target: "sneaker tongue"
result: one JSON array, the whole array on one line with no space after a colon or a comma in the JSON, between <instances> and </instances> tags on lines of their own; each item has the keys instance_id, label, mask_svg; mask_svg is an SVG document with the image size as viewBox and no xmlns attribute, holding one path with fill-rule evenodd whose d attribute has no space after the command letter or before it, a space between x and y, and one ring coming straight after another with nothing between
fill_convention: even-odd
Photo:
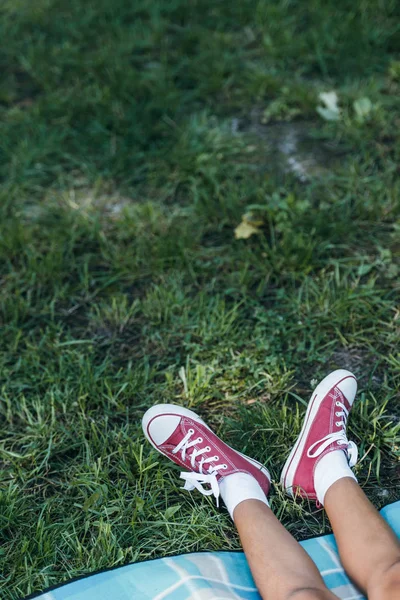
<instances>
[{"instance_id":1,"label":"sneaker tongue","mask_svg":"<svg viewBox=\"0 0 400 600\"><path fill-rule=\"evenodd\" d=\"M176 447L180 443L187 433L190 428L195 429L192 422L181 419L180 423L179 423L174 431L170 436L162 445L170 445ZM195 431L190 440L193 441L197 436L198 432ZM187 456L191 454L192 450L191 448L189 453L188 451Z\"/></svg>"},{"instance_id":2,"label":"sneaker tongue","mask_svg":"<svg viewBox=\"0 0 400 600\"><path fill-rule=\"evenodd\" d=\"M182 426L183 418L178 425L175 430L171 435L162 445L164 446L168 446L172 449L176 448L180 443L190 427L194 430L193 422L189 421L185 423L185 427ZM186 452L186 458L185 462L190 462L192 454L196 448L191 446ZM198 436L199 432L195 430L195 432L192 436L190 441L194 441ZM200 459L200 457L196 457L196 464ZM179 451L179 456L181 454Z\"/></svg>"}]
</instances>

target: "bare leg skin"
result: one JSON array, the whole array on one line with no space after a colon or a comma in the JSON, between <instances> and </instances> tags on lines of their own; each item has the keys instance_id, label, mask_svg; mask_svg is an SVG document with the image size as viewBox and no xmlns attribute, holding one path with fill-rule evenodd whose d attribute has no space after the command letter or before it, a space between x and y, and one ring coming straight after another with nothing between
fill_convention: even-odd
<instances>
[{"instance_id":1,"label":"bare leg skin","mask_svg":"<svg viewBox=\"0 0 400 600\"><path fill-rule=\"evenodd\" d=\"M233 516L251 571L260 594L264 600L337 600L336 596L327 589L316 566L307 553L281 524L267 506L258 500L247 500L242 502L235 508Z\"/></svg>"},{"instance_id":2,"label":"bare leg skin","mask_svg":"<svg viewBox=\"0 0 400 600\"><path fill-rule=\"evenodd\" d=\"M345 570L362 591L367 594L369 600L400 600L400 544L395 534L367 498L364 493L355 481L349 478L342 478L335 482L328 490L324 498L325 509L329 517L339 549L341 560Z\"/></svg>"}]
</instances>

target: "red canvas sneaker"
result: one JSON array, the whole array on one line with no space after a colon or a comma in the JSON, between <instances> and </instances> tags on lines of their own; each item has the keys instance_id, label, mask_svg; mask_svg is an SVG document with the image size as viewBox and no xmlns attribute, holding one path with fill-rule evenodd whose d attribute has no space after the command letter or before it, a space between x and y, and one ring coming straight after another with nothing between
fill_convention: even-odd
<instances>
[{"instance_id":1,"label":"red canvas sneaker","mask_svg":"<svg viewBox=\"0 0 400 600\"><path fill-rule=\"evenodd\" d=\"M142 424L144 434L155 449L181 467L190 471L181 473L181 478L185 480L184 489L190 491L196 488L204 495L214 495L217 500L217 505L220 493L219 488L221 481L229 475L237 473L246 473L254 477L265 494L268 494L271 479L268 471L263 465L233 449L218 438L199 416L190 410L176 405L168 404L160 404L152 407L143 415ZM202 484L208 484L210 488L204 488Z\"/></svg>"},{"instance_id":2,"label":"red canvas sneaker","mask_svg":"<svg viewBox=\"0 0 400 600\"><path fill-rule=\"evenodd\" d=\"M281 476L281 484L289 495L293 497L297 495L311 499L317 500L317 496L314 483L314 474L317 465L326 454L336 450L344 451L350 467L354 466L357 461L357 448L354 442L349 442L346 435L346 424L357 390L357 384L355 376L351 372L344 370L336 370L321 381L314 391L308 406L301 432L284 466Z\"/></svg>"}]
</instances>

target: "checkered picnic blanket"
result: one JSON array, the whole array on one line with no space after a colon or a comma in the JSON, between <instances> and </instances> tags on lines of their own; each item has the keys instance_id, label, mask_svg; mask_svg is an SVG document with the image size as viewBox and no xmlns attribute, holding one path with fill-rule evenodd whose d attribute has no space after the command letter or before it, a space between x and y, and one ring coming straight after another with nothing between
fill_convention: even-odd
<instances>
[{"instance_id":1,"label":"checkered picnic blanket","mask_svg":"<svg viewBox=\"0 0 400 600\"><path fill-rule=\"evenodd\" d=\"M260 600L243 552L200 552L127 565L73 581L38 596L37 600ZM304 541L302 545L317 565L328 588L341 600L361 600L365 597L351 584L341 565L334 536L328 535ZM385 507L381 513L400 538L400 501Z\"/></svg>"}]
</instances>

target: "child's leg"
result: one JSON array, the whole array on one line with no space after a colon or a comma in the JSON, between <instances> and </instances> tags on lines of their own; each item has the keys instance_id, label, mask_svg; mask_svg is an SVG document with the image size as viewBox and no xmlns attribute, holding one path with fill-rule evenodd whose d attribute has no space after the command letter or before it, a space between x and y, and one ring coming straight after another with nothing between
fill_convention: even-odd
<instances>
[{"instance_id":1,"label":"child's leg","mask_svg":"<svg viewBox=\"0 0 400 600\"><path fill-rule=\"evenodd\" d=\"M324 505L332 525L339 549L341 560L346 571L359 587L367 593L369 600L398 600L400 596L400 543L392 530L369 501L356 482L349 478L342 478L332 485L325 494Z\"/></svg>"},{"instance_id":2,"label":"child's leg","mask_svg":"<svg viewBox=\"0 0 400 600\"><path fill-rule=\"evenodd\" d=\"M236 524L252 573L263 600L335 600L335 596L327 590L315 565L303 549L276 519L269 508L267 497L270 486L270 476L268 470L258 462L235 451L218 438L196 414L182 407L171 405L156 405L147 411L142 422L145 436L157 450L177 464L190 470L180 475L186 481L185 489L191 490L196 488L205 495L214 494L217 499L221 496ZM211 490L205 489L203 484L210 484Z\"/></svg>"},{"instance_id":3,"label":"child's leg","mask_svg":"<svg viewBox=\"0 0 400 600\"><path fill-rule=\"evenodd\" d=\"M347 419L355 398L357 387L355 376L347 371L339 370L328 375L314 390L299 437L283 469L281 481L290 495L298 495L317 500L325 507L333 527L344 567L350 576L368 595L369 600L400 600L400 545L395 535L366 497L358 485L350 466L355 464L357 457L356 445L348 440L346 434Z\"/></svg>"},{"instance_id":4,"label":"child's leg","mask_svg":"<svg viewBox=\"0 0 400 600\"><path fill-rule=\"evenodd\" d=\"M336 596L327 589L317 568L307 553L281 524L265 504L257 500L247 500L240 503L234 510L233 517L240 536L243 548L259 592L264 600L337 600Z\"/></svg>"}]
</instances>

